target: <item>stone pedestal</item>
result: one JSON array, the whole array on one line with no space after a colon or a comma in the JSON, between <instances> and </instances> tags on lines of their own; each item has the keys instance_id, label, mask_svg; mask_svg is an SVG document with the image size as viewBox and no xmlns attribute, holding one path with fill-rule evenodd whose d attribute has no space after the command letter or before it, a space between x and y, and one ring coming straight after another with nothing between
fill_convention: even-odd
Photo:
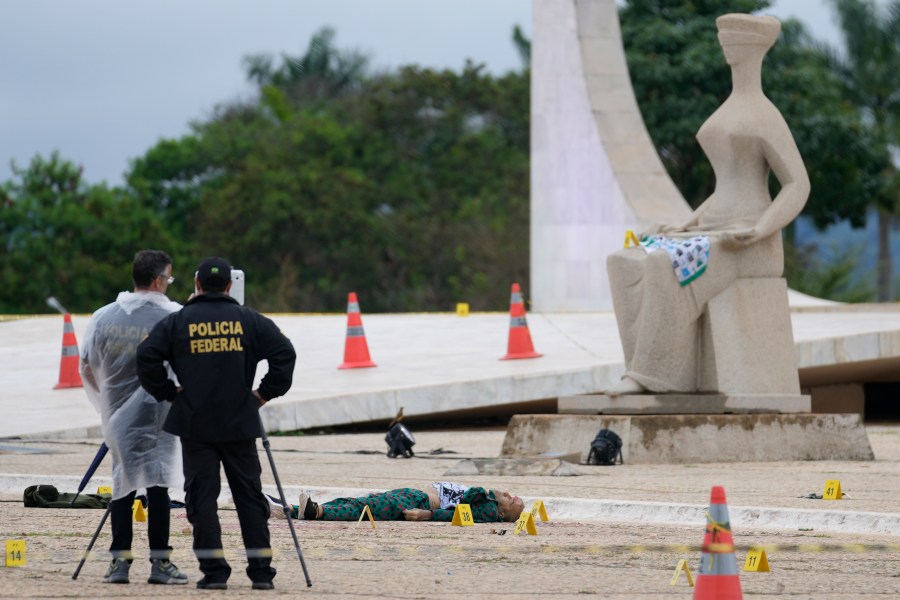
<instances>
[{"instance_id":1,"label":"stone pedestal","mask_svg":"<svg viewBox=\"0 0 900 600\"><path fill-rule=\"evenodd\" d=\"M873 460L874 456L860 416L855 414L724 414L720 415L649 415L627 416L555 415L515 415L510 422L501 452L501 457L521 457L534 456L549 452L581 452L583 463L586 459L591 442L601 428L610 429L622 437L624 464L639 464L827 460Z\"/></svg>"},{"instance_id":2,"label":"stone pedestal","mask_svg":"<svg viewBox=\"0 0 900 600\"><path fill-rule=\"evenodd\" d=\"M615 415L693 414L794 413L811 413L811 398L806 395L774 394L754 394L732 395L711 394L707 395L669 394L644 394L615 397L604 395L585 395L560 397L558 401L558 414Z\"/></svg>"}]
</instances>

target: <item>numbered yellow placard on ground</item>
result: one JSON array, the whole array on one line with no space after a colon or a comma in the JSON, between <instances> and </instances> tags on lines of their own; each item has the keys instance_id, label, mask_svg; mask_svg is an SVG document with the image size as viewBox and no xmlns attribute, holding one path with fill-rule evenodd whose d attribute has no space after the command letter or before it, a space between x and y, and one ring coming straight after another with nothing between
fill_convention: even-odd
<instances>
[{"instance_id":1,"label":"numbered yellow placard on ground","mask_svg":"<svg viewBox=\"0 0 900 600\"><path fill-rule=\"evenodd\" d=\"M527 512L523 511L516 524L514 535L519 535L522 531L526 531L530 535L537 535L537 531L534 518L531 512Z\"/></svg>"},{"instance_id":2,"label":"numbered yellow placard on ground","mask_svg":"<svg viewBox=\"0 0 900 600\"><path fill-rule=\"evenodd\" d=\"M112 487L110 486L99 486L96 493L99 494L112 494Z\"/></svg>"},{"instance_id":3,"label":"numbered yellow placard on ground","mask_svg":"<svg viewBox=\"0 0 900 600\"><path fill-rule=\"evenodd\" d=\"M823 495L823 499L828 500L840 500L843 496L840 481L838 480L827 480L825 486Z\"/></svg>"},{"instance_id":4,"label":"numbered yellow placard on ground","mask_svg":"<svg viewBox=\"0 0 900 600\"><path fill-rule=\"evenodd\" d=\"M357 523L358 525L362 520L363 518L367 516L374 530L376 528L375 521L374 517L369 506L370 505L365 505L365 506L361 513Z\"/></svg>"},{"instance_id":5,"label":"numbered yellow placard on ground","mask_svg":"<svg viewBox=\"0 0 900 600\"><path fill-rule=\"evenodd\" d=\"M631 245L633 245L636 247L640 246L640 242L635 234L632 230L626 230L625 238L624 243L624 247L627 248Z\"/></svg>"},{"instance_id":6,"label":"numbered yellow placard on ground","mask_svg":"<svg viewBox=\"0 0 900 600\"><path fill-rule=\"evenodd\" d=\"M457 316L464 317L469 315L469 303L457 303L456 308L456 312Z\"/></svg>"},{"instance_id":7,"label":"numbered yellow placard on ground","mask_svg":"<svg viewBox=\"0 0 900 600\"><path fill-rule=\"evenodd\" d=\"M535 521L540 517L541 521L545 522L549 521L548 514L546 510L545 506L542 500L535 500L530 511Z\"/></svg>"},{"instance_id":8,"label":"numbered yellow placard on ground","mask_svg":"<svg viewBox=\"0 0 900 600\"><path fill-rule=\"evenodd\" d=\"M26 540L7 540L5 546L5 566L9 567L26 565Z\"/></svg>"},{"instance_id":9,"label":"numbered yellow placard on ground","mask_svg":"<svg viewBox=\"0 0 900 600\"><path fill-rule=\"evenodd\" d=\"M751 572L769 572L770 570L765 550L761 548L753 548L748 551L743 570Z\"/></svg>"},{"instance_id":10,"label":"numbered yellow placard on ground","mask_svg":"<svg viewBox=\"0 0 900 600\"><path fill-rule=\"evenodd\" d=\"M674 586L677 582L681 573L684 572L688 583L690 587L694 587L695 583L688 565L686 559L681 559L677 564L674 574L671 581L670 585Z\"/></svg>"},{"instance_id":11,"label":"numbered yellow placard on ground","mask_svg":"<svg viewBox=\"0 0 900 600\"><path fill-rule=\"evenodd\" d=\"M469 504L458 504L455 508L451 523L451 526L470 526L474 525L474 518Z\"/></svg>"},{"instance_id":12,"label":"numbered yellow placard on ground","mask_svg":"<svg viewBox=\"0 0 900 600\"><path fill-rule=\"evenodd\" d=\"M143 506L141 500L135 499L133 506L133 517L134 521L139 522L147 522L147 513Z\"/></svg>"}]
</instances>

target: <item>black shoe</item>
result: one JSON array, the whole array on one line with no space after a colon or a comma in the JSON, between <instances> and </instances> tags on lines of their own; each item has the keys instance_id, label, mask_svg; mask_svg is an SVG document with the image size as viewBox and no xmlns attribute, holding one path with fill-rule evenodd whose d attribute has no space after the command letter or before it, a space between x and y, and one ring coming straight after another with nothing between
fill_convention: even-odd
<instances>
[{"instance_id":1,"label":"black shoe","mask_svg":"<svg viewBox=\"0 0 900 600\"><path fill-rule=\"evenodd\" d=\"M252 582L252 589L257 590L274 590L274 583L270 581L260 581L258 582Z\"/></svg>"},{"instance_id":2,"label":"black shoe","mask_svg":"<svg viewBox=\"0 0 900 600\"><path fill-rule=\"evenodd\" d=\"M299 499L298 514L299 518L306 520L313 520L317 518L319 504L311 500L308 494L304 493L300 493Z\"/></svg>"},{"instance_id":3,"label":"black shoe","mask_svg":"<svg viewBox=\"0 0 900 600\"><path fill-rule=\"evenodd\" d=\"M129 584L129 574L130 564L126 559L120 558L116 558L111 561L102 583L106 583Z\"/></svg>"},{"instance_id":4,"label":"black shoe","mask_svg":"<svg viewBox=\"0 0 900 600\"><path fill-rule=\"evenodd\" d=\"M227 583L223 581L208 581L206 576L197 582L197 589L220 590L227 590Z\"/></svg>"},{"instance_id":5,"label":"black shoe","mask_svg":"<svg viewBox=\"0 0 900 600\"><path fill-rule=\"evenodd\" d=\"M188 584L188 576L180 571L176 566L167 559L152 559L151 573L148 580L149 584Z\"/></svg>"}]
</instances>

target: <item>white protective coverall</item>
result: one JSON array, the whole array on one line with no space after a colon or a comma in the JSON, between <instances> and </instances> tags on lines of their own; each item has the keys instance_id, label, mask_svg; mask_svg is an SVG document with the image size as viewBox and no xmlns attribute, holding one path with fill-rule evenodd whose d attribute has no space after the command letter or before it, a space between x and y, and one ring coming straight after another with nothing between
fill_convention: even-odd
<instances>
[{"instance_id":1,"label":"white protective coverall","mask_svg":"<svg viewBox=\"0 0 900 600\"><path fill-rule=\"evenodd\" d=\"M166 402L159 402L141 387L136 372L136 348L156 323L170 313L180 309L181 305L168 299L165 294L152 291L120 292L116 301L97 310L89 322L82 347L80 368L85 389L90 400L100 414L104 438L112 457L113 500L121 498L133 491L155 486L180 489L183 484L180 443L177 438L161 429L171 405Z\"/></svg>"}]
</instances>

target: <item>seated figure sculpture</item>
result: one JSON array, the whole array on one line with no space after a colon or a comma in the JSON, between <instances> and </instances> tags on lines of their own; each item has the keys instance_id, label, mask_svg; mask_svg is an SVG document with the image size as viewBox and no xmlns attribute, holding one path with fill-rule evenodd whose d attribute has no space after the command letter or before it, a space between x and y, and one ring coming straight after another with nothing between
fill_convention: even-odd
<instances>
[{"instance_id":1,"label":"seated figure sculpture","mask_svg":"<svg viewBox=\"0 0 900 600\"><path fill-rule=\"evenodd\" d=\"M731 13L716 19L719 41L731 70L733 87L731 95L701 127L696 137L715 171L715 191L695 210L687 222L676 225L659 225L642 234L642 246L623 249L609 256L607 262L615 313L623 346L626 370L620 384L607 391L611 395L698 391L697 356L699 343L699 322L709 302L740 279L781 277L784 262L781 232L801 211L811 190L808 176L792 135L780 112L763 93L761 82L762 59L780 34L780 22L773 17ZM679 252L691 256L691 267L699 260L700 267L677 274L672 263L680 258ZM769 192L768 183L770 170L782 186L774 201ZM663 247L667 251L648 251L654 247Z\"/></svg>"}]
</instances>

